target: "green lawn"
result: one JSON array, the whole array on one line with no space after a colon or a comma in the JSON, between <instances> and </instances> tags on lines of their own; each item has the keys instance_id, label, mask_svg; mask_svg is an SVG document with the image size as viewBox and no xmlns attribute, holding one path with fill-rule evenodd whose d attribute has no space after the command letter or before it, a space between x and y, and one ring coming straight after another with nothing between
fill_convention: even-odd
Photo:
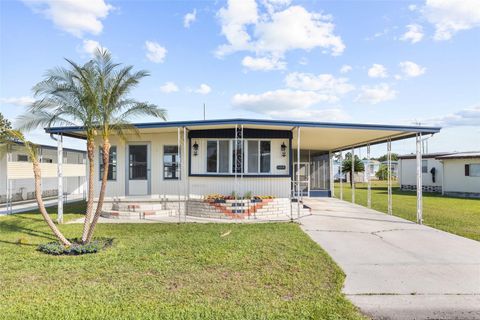
<instances>
[{"instance_id":1,"label":"green lawn","mask_svg":"<svg viewBox=\"0 0 480 320\"><path fill-rule=\"evenodd\" d=\"M424 224L479 241L480 239L480 200L476 199L465 199L449 197L445 197L439 194L431 193L423 193L423 204L424 208L423 213ZM399 190L398 186L393 187L393 195L392 199L393 207L393 214L412 221L416 221L416 192L404 192ZM387 212L387 193L386 182L372 182L372 208L383 212ZM356 203L366 206L367 202L367 185L358 183L355 192ZM344 199L351 202L351 189L349 184L344 183ZM339 198L339 183L335 184L335 195Z\"/></svg>"},{"instance_id":2,"label":"green lawn","mask_svg":"<svg viewBox=\"0 0 480 320\"><path fill-rule=\"evenodd\" d=\"M30 213L0 218L0 318L5 319L235 319L361 319L362 317L340 292L345 276L327 254L303 233L296 223L246 224L125 224L99 225L97 235L116 238L114 246L98 254L79 256L48 256L35 250L37 245L54 240L39 214ZM67 205L65 220L79 217L85 205ZM79 236L82 225L62 225L61 229L70 237ZM229 236L220 236L230 230Z\"/></svg>"}]
</instances>

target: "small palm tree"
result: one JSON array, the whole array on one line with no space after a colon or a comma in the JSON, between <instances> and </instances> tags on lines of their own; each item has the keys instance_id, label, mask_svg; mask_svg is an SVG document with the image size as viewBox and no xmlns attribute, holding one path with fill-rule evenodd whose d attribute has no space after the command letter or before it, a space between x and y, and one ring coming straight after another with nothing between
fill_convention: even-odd
<instances>
[{"instance_id":1,"label":"small palm tree","mask_svg":"<svg viewBox=\"0 0 480 320\"><path fill-rule=\"evenodd\" d=\"M46 210L42 197L41 176L41 170L38 158L38 147L26 139L20 131L11 129L4 129L2 135L0 135L0 148L1 146L0 154L4 154L12 145L21 146L29 156L32 162L34 176L35 196L38 207L43 218L59 241L65 246L70 246L71 244L69 240L62 234Z\"/></svg>"},{"instance_id":2,"label":"small palm tree","mask_svg":"<svg viewBox=\"0 0 480 320\"><path fill-rule=\"evenodd\" d=\"M94 141L96 134L96 122L98 111L98 96L91 84L95 81L95 75L93 72L93 63L89 62L83 66L80 66L71 60L65 59L71 68L58 67L48 71L44 80L40 82L33 87L34 95L37 99L18 120L19 126L22 130L29 130L40 127L45 127L69 125L79 125L84 128L86 135L87 158L89 166L88 189L87 206L82 235L82 242L86 240L89 228L93 210L94 188Z\"/></svg>"},{"instance_id":3,"label":"small palm tree","mask_svg":"<svg viewBox=\"0 0 480 320\"><path fill-rule=\"evenodd\" d=\"M166 118L166 110L158 108L156 105L137 101L127 97L133 88L136 87L142 78L149 76L148 72L143 70L132 73L133 66L122 66L112 62L112 58L109 52L105 50L97 50L93 63L93 68L97 79L95 91L99 93L98 131L102 138L103 142L102 149L103 173L102 180L97 207L90 228L87 238L87 242L91 240L103 206L107 183L109 163L110 139L111 134L115 134L123 140L126 140L127 134L132 133L138 134L138 130L128 121L133 117L140 116L151 116L165 120Z\"/></svg>"},{"instance_id":4,"label":"small palm tree","mask_svg":"<svg viewBox=\"0 0 480 320\"><path fill-rule=\"evenodd\" d=\"M342 172L349 172L350 178L350 184L353 185L354 181L353 173L352 168L352 158L351 153L347 153L343 162L342 167ZM353 164L354 162L353 168L355 172L363 172L364 170L364 165L358 157L359 156L355 156Z\"/></svg>"}]
</instances>

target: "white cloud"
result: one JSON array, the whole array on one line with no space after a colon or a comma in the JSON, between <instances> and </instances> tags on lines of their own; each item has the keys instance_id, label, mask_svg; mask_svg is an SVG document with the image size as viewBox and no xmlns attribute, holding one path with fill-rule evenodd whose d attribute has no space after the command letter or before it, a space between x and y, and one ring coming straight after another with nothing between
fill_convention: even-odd
<instances>
[{"instance_id":1,"label":"white cloud","mask_svg":"<svg viewBox=\"0 0 480 320\"><path fill-rule=\"evenodd\" d=\"M98 41L85 39L82 44L81 51L88 54L88 55L93 56L96 50L99 49L104 49L108 50L107 48L102 46Z\"/></svg>"},{"instance_id":2,"label":"white cloud","mask_svg":"<svg viewBox=\"0 0 480 320\"><path fill-rule=\"evenodd\" d=\"M408 9L411 11L415 11L417 8L418 7L414 4L412 4L408 6Z\"/></svg>"},{"instance_id":3,"label":"white cloud","mask_svg":"<svg viewBox=\"0 0 480 320\"><path fill-rule=\"evenodd\" d=\"M409 41L413 44L421 41L422 40L424 35L422 26L417 24L410 24L406 26L407 30L400 38L400 40L405 41Z\"/></svg>"},{"instance_id":4,"label":"white cloud","mask_svg":"<svg viewBox=\"0 0 480 320\"><path fill-rule=\"evenodd\" d=\"M147 51L146 56L149 60L155 63L163 63L166 55L167 51L166 49L156 42L150 41L146 41L145 43L145 47Z\"/></svg>"},{"instance_id":5,"label":"white cloud","mask_svg":"<svg viewBox=\"0 0 480 320\"><path fill-rule=\"evenodd\" d=\"M443 116L424 120L423 122L430 125L442 126L446 127L457 126L479 126L480 122L480 104L471 107L465 108L459 111Z\"/></svg>"},{"instance_id":6,"label":"white cloud","mask_svg":"<svg viewBox=\"0 0 480 320\"><path fill-rule=\"evenodd\" d=\"M14 97L4 98L0 98L0 104L12 105L21 106L27 106L31 104L35 101L35 99L31 97L24 96L22 97Z\"/></svg>"},{"instance_id":7,"label":"white cloud","mask_svg":"<svg viewBox=\"0 0 480 320\"><path fill-rule=\"evenodd\" d=\"M340 73L344 74L350 72L352 69L353 68L349 65L342 65L342 67L340 69Z\"/></svg>"},{"instance_id":8,"label":"white cloud","mask_svg":"<svg viewBox=\"0 0 480 320\"><path fill-rule=\"evenodd\" d=\"M428 21L434 25L435 29L434 40L447 40L451 39L453 35L459 31L472 29L480 26L480 1L476 0L427 0L425 5L422 9L422 13Z\"/></svg>"},{"instance_id":9,"label":"white cloud","mask_svg":"<svg viewBox=\"0 0 480 320\"><path fill-rule=\"evenodd\" d=\"M330 120L343 120L348 117L340 108L313 108L314 105L320 102L324 102L329 101L330 96L311 91L307 91L284 89L279 90L269 91L259 94L236 94L232 99L232 103L233 107L242 109L275 118L284 118L307 119L312 120L316 119L325 121Z\"/></svg>"},{"instance_id":10,"label":"white cloud","mask_svg":"<svg viewBox=\"0 0 480 320\"><path fill-rule=\"evenodd\" d=\"M368 76L374 78L385 78L389 75L387 75L387 70L383 65L379 64L373 64L371 68L368 69Z\"/></svg>"},{"instance_id":11,"label":"white cloud","mask_svg":"<svg viewBox=\"0 0 480 320\"><path fill-rule=\"evenodd\" d=\"M196 21L196 9L194 9L191 13L187 13L184 17L183 21L184 25L185 28L189 28L192 23Z\"/></svg>"},{"instance_id":12,"label":"white cloud","mask_svg":"<svg viewBox=\"0 0 480 320\"><path fill-rule=\"evenodd\" d=\"M268 71L273 70L282 70L286 68L286 64L285 62L273 57L271 58L266 57L256 58L249 56L247 56L243 58L242 63L243 66L249 69L254 70Z\"/></svg>"},{"instance_id":13,"label":"white cloud","mask_svg":"<svg viewBox=\"0 0 480 320\"><path fill-rule=\"evenodd\" d=\"M309 91L314 91L331 96L330 100L337 101L339 95L343 95L355 89L354 86L350 84L347 78L336 78L330 74L321 74L317 75L306 73L292 72L285 77L285 83L288 88Z\"/></svg>"},{"instance_id":14,"label":"white cloud","mask_svg":"<svg viewBox=\"0 0 480 320\"><path fill-rule=\"evenodd\" d=\"M297 49L310 50L317 48L322 48L333 55L339 55L344 51L345 46L341 38L333 33L335 26L330 15L307 11L304 7L296 5L287 7L291 1L262 1L266 11L259 10L256 0L229 0L227 6L220 9L218 13L222 28L222 34L226 37L227 43L219 47L216 52L217 56L222 57L233 52L244 51L256 53L256 58L283 59L286 52Z\"/></svg>"},{"instance_id":15,"label":"white cloud","mask_svg":"<svg viewBox=\"0 0 480 320\"><path fill-rule=\"evenodd\" d=\"M205 95L211 92L211 87L206 84L201 84L198 89L194 90L195 93L201 94Z\"/></svg>"},{"instance_id":16,"label":"white cloud","mask_svg":"<svg viewBox=\"0 0 480 320\"><path fill-rule=\"evenodd\" d=\"M171 81L167 82L160 87L160 90L164 93L169 93L178 92L179 90L178 86L173 82L169 82Z\"/></svg>"},{"instance_id":17,"label":"white cloud","mask_svg":"<svg viewBox=\"0 0 480 320\"><path fill-rule=\"evenodd\" d=\"M377 104L384 101L393 100L396 96L397 92L391 88L388 84L382 83L381 84L372 86L362 86L361 91L355 100L357 102L373 104Z\"/></svg>"},{"instance_id":18,"label":"white cloud","mask_svg":"<svg viewBox=\"0 0 480 320\"><path fill-rule=\"evenodd\" d=\"M103 25L101 20L105 19L114 7L102 0L52 0L23 0L33 11L43 14L46 18L50 20L59 28L78 37L82 37L86 33L97 35L103 30Z\"/></svg>"},{"instance_id":19,"label":"white cloud","mask_svg":"<svg viewBox=\"0 0 480 320\"><path fill-rule=\"evenodd\" d=\"M426 68L419 65L411 61L404 61L399 64L403 74L406 77L417 77L424 74L426 72Z\"/></svg>"}]
</instances>

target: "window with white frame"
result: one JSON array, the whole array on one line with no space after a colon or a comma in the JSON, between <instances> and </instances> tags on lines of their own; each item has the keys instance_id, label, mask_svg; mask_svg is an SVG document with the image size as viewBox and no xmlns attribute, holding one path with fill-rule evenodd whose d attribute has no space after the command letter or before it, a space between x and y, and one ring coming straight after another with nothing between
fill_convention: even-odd
<instances>
[{"instance_id":1,"label":"window with white frame","mask_svg":"<svg viewBox=\"0 0 480 320\"><path fill-rule=\"evenodd\" d=\"M229 173L229 164L230 158L229 160L230 140L207 140L207 173Z\"/></svg>"},{"instance_id":2,"label":"window with white frame","mask_svg":"<svg viewBox=\"0 0 480 320\"><path fill-rule=\"evenodd\" d=\"M29 157L27 155L19 154L17 156L17 161L20 162L27 162L29 161Z\"/></svg>"},{"instance_id":3,"label":"window with white frame","mask_svg":"<svg viewBox=\"0 0 480 320\"><path fill-rule=\"evenodd\" d=\"M248 160L247 164L248 168L248 173L270 173L271 165L271 142L266 140L248 140L247 147L247 156Z\"/></svg>"},{"instance_id":4,"label":"window with white frame","mask_svg":"<svg viewBox=\"0 0 480 320\"><path fill-rule=\"evenodd\" d=\"M480 177L480 163L476 163L474 164L466 164L465 167L465 176L474 177Z\"/></svg>"}]
</instances>

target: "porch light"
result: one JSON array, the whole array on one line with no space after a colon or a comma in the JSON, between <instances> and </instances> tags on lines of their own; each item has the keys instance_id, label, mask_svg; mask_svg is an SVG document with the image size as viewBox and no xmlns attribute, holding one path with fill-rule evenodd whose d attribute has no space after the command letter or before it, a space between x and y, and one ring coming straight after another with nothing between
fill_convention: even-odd
<instances>
[{"instance_id":1,"label":"porch light","mask_svg":"<svg viewBox=\"0 0 480 320\"><path fill-rule=\"evenodd\" d=\"M195 143L193 145L193 155L196 156L198 155L198 151L199 147L198 143L195 141Z\"/></svg>"},{"instance_id":2,"label":"porch light","mask_svg":"<svg viewBox=\"0 0 480 320\"><path fill-rule=\"evenodd\" d=\"M282 157L286 157L286 151L287 147L284 142L282 142L281 149L281 151Z\"/></svg>"}]
</instances>

